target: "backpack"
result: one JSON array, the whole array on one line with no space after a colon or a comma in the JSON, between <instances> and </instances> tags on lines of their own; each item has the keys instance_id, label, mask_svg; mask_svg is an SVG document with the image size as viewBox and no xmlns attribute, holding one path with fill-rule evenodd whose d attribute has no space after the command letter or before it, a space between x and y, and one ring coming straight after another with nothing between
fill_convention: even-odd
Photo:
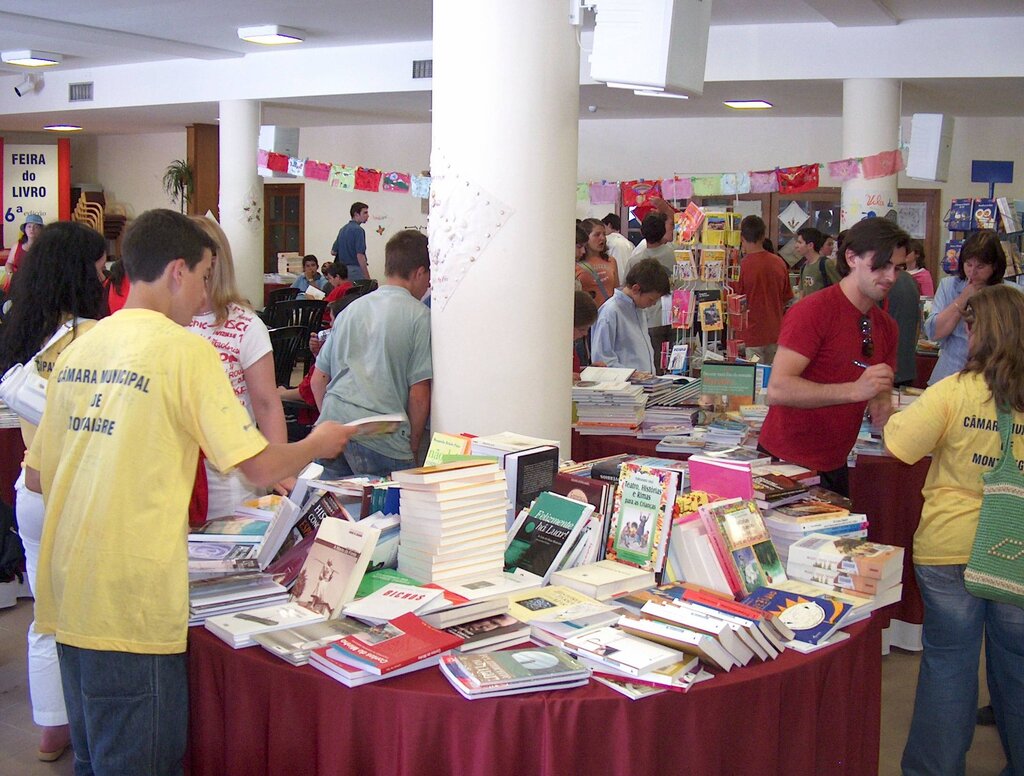
<instances>
[{"instance_id":1,"label":"backpack","mask_svg":"<svg viewBox=\"0 0 1024 776\"><path fill-rule=\"evenodd\" d=\"M827 257L821 256L818 262L818 270L823 284L823 288L827 288L833 283L826 270Z\"/></svg>"},{"instance_id":2,"label":"backpack","mask_svg":"<svg viewBox=\"0 0 1024 776\"><path fill-rule=\"evenodd\" d=\"M25 557L24 550L17 529L14 511L8 504L0 501L0 583L7 583L16 579L20 583L24 582Z\"/></svg>"}]
</instances>

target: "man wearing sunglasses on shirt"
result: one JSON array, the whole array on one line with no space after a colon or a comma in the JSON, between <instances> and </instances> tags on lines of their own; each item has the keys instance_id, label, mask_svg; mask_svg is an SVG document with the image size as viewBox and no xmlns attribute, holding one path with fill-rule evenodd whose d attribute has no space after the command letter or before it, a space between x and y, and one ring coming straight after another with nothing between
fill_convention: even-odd
<instances>
[{"instance_id":1,"label":"man wearing sunglasses on shirt","mask_svg":"<svg viewBox=\"0 0 1024 776\"><path fill-rule=\"evenodd\" d=\"M873 218L860 221L848 230L836 256L840 282L796 303L784 317L768 389L769 411L760 435L760 446L774 456L819 471L822 486L848 496L847 457L854 444L867 406L873 425L881 429L890 413L898 331L895 321L878 306L895 283L895 264L904 262L909 235L887 219Z\"/></svg>"}]
</instances>

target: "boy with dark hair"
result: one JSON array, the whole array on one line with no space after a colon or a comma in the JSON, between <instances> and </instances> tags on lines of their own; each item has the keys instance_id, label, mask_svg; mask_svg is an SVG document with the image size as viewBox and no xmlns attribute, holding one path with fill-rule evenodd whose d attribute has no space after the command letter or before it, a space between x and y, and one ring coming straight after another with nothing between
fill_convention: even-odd
<instances>
[{"instance_id":1,"label":"boy with dark hair","mask_svg":"<svg viewBox=\"0 0 1024 776\"><path fill-rule=\"evenodd\" d=\"M762 363L772 364L774 357L784 309L793 296L787 267L781 258L762 249L766 228L764 221L757 215L748 215L742 219L740 226L741 251L744 257L741 262L739 277L733 288L737 293L746 295L748 307L747 327L737 332L736 337L745 343L748 355L755 354Z\"/></svg>"},{"instance_id":2,"label":"boy with dark hair","mask_svg":"<svg viewBox=\"0 0 1024 776\"><path fill-rule=\"evenodd\" d=\"M609 213L600 221L605 227L608 252L615 261L620 279L625 277L628 270L627 264L635 246L621 232L621 220L619 216L613 213Z\"/></svg>"},{"instance_id":3,"label":"boy with dark hair","mask_svg":"<svg viewBox=\"0 0 1024 776\"><path fill-rule=\"evenodd\" d=\"M614 292L613 297L600 308L597 321L592 329L592 358L609 366L630 367L641 372L654 373L655 369L653 348L649 337L643 311L659 302L662 296L668 293L670 288L668 271L655 259L647 258L636 263L627 274L625 284Z\"/></svg>"},{"instance_id":4,"label":"boy with dark hair","mask_svg":"<svg viewBox=\"0 0 1024 776\"><path fill-rule=\"evenodd\" d=\"M365 224L369 217L368 207L365 203L357 201L350 208L350 221L340 229L331 249L331 255L348 267L349 279L354 281L359 280L370 279L366 254L366 237L361 224Z\"/></svg>"},{"instance_id":5,"label":"boy with dark hair","mask_svg":"<svg viewBox=\"0 0 1024 776\"><path fill-rule=\"evenodd\" d=\"M204 300L212 259L212 242L188 217L167 209L143 213L129 225L122 249L131 286L124 309L96 324L59 355L48 387L47 408L26 458L26 486L44 495L46 506L36 590L36 629L55 633L77 773L180 773L185 748L188 706L185 652L188 612L186 536L189 504L200 447L215 467L225 472L237 466L255 485L268 485L295 474L314 457L337 454L355 429L328 423L300 443L268 445L236 398L214 347L185 328Z\"/></svg>"},{"instance_id":6,"label":"boy with dark hair","mask_svg":"<svg viewBox=\"0 0 1024 776\"><path fill-rule=\"evenodd\" d=\"M318 356L310 384L321 410L320 422L329 419L343 422L370 415L395 413L406 416L398 430L390 434L366 436L348 446L343 455L322 461L327 469L325 476L338 477L353 474L382 475L414 466L429 412L432 370L429 309L420 301L429 290L430 274L427 236L416 230L402 230L389 239L385 249L386 281L374 292L356 299L337 319L329 339Z\"/></svg>"},{"instance_id":7,"label":"boy with dark hair","mask_svg":"<svg viewBox=\"0 0 1024 776\"><path fill-rule=\"evenodd\" d=\"M760 434L760 445L774 456L821 472L822 486L848 496L847 457L856 439L866 407L875 426L882 427L891 412L891 397L898 335L896 322L878 306L895 282L895 264L903 261L909 236L887 219L875 218L858 222L847 231L840 250L841 281L793 306L784 318L768 388L769 411Z\"/></svg>"},{"instance_id":8,"label":"boy with dark hair","mask_svg":"<svg viewBox=\"0 0 1024 776\"><path fill-rule=\"evenodd\" d=\"M802 299L839 281L839 275L836 269L836 263L820 253L829 237L814 227L805 227L797 231L793 250L800 259L793 267L800 269L799 292Z\"/></svg>"}]
</instances>

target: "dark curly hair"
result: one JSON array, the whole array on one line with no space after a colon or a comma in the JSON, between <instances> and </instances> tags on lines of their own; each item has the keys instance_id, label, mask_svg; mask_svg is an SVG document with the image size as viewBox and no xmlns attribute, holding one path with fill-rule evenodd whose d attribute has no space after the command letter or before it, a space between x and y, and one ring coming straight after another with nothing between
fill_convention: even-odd
<instances>
[{"instance_id":1,"label":"dark curly hair","mask_svg":"<svg viewBox=\"0 0 1024 776\"><path fill-rule=\"evenodd\" d=\"M56 330L66 315L97 319L107 314L105 292L96 270L96 262L105 254L106 244L104 237L94 230L77 223L64 221L47 225L27 253L11 287L11 307L0 329L0 373L14 364L29 361Z\"/></svg>"}]
</instances>

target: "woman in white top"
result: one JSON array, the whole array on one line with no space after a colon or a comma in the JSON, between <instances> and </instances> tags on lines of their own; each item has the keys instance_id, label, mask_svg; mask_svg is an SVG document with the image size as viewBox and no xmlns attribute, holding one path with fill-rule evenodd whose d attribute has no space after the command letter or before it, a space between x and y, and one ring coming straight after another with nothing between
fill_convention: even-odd
<instances>
[{"instance_id":1,"label":"woman in white top","mask_svg":"<svg viewBox=\"0 0 1024 776\"><path fill-rule=\"evenodd\" d=\"M272 348L267 328L237 289L230 246L224 233L216 222L206 217L192 218L218 245L208 287L205 309L194 317L189 328L208 339L218 351L225 371L237 396L264 435L272 443L287 443L286 425L281 402L277 392ZM209 495L207 518L231 515L243 500L257 495L257 489L237 470L224 474L207 464L208 491Z\"/></svg>"},{"instance_id":2,"label":"woman in white top","mask_svg":"<svg viewBox=\"0 0 1024 776\"><path fill-rule=\"evenodd\" d=\"M0 375L14 364L27 362L37 355L36 368L42 377L49 379L55 361L64 348L94 325L95 320L106 314L106 295L102 284L106 243L102 235L80 224L69 222L56 222L44 228L37 237L12 289L11 309L0 331ZM69 745L68 717L64 701L54 634L38 634L33 621L28 630L28 659L29 685L34 722L42 728L38 757L45 761L57 760ZM23 472L16 484L16 512L26 559L26 568L30 587L35 588L44 510L42 495L27 488ZM31 442L37 427L22 419L22 435L27 449ZM41 354L41 349L67 321L73 325Z\"/></svg>"}]
</instances>

